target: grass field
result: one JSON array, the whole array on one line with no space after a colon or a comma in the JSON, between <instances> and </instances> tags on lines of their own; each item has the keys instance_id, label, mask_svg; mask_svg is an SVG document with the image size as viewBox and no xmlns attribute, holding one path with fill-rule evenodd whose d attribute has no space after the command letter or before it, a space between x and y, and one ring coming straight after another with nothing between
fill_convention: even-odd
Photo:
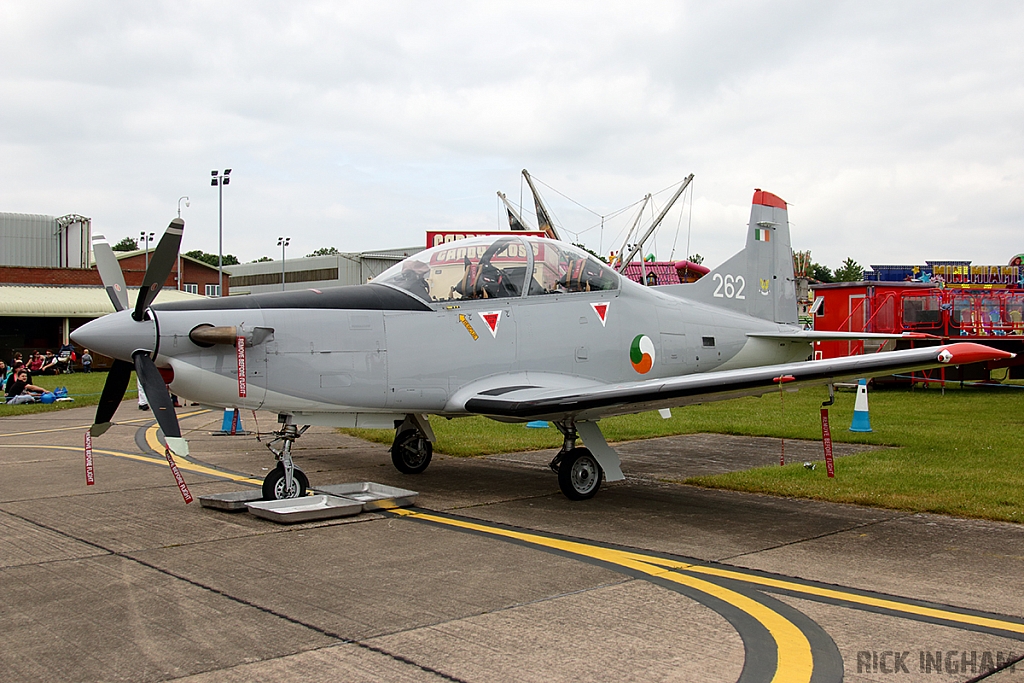
<instances>
[{"instance_id":1,"label":"grass field","mask_svg":"<svg viewBox=\"0 0 1024 683\"><path fill-rule=\"evenodd\" d=\"M68 375L46 376L37 375L33 377L33 384L49 390L62 386L66 387L73 402L67 402L50 404L0 405L0 417L52 411L98 404L103 385L107 376L107 372L95 372L91 373L76 373ZM126 397L132 398L136 396L135 376L133 372Z\"/></svg>"},{"instance_id":2,"label":"grass field","mask_svg":"<svg viewBox=\"0 0 1024 683\"><path fill-rule=\"evenodd\" d=\"M828 479L823 465L812 471L797 464L685 480L694 485L1017 522L1024 520L1024 388L958 389L879 390L869 393L872 434L849 433L855 394L841 391L830 413L834 441L899 447L837 459L835 479ZM602 420L602 430L610 442L677 434L705 432L821 440L819 409L828 392L823 388L721 402L674 410L672 419L664 420L655 412ZM562 439L555 429L528 429L523 425L505 425L478 417L448 421L433 419L438 452L461 456L559 447ZM374 430L346 430L365 438L389 444L394 433Z\"/></svg>"}]
</instances>

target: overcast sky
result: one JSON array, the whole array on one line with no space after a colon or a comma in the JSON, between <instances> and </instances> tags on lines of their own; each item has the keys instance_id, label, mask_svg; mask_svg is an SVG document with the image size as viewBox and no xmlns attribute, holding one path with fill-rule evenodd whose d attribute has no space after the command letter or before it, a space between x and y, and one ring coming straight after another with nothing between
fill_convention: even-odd
<instances>
[{"instance_id":1,"label":"overcast sky","mask_svg":"<svg viewBox=\"0 0 1024 683\"><path fill-rule=\"evenodd\" d=\"M290 235L289 259L329 245L347 252L422 244L429 229L494 229L503 225L496 190L520 202L520 169L529 168L562 229L597 251L616 247L631 213L601 219L694 173L690 250L714 266L742 247L753 188L769 190L789 202L793 244L833 268L849 255L863 265L958 258L999 265L1024 248L1024 2L632 2L621 6L576 2L73 2L4 0L0 11L0 212L85 215L112 241L147 230L162 232L182 195L190 196L183 250L217 251L217 188L210 187L210 170L232 168L231 184L224 189L224 250L246 261L265 255L278 259L277 236ZM658 257L685 257L690 194L658 233Z\"/></svg>"}]
</instances>

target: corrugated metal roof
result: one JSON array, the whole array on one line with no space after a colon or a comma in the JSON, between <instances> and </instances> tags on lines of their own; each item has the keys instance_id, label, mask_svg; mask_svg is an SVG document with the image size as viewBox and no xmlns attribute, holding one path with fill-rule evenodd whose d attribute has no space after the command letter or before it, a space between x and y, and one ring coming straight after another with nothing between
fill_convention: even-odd
<instances>
[{"instance_id":1,"label":"corrugated metal roof","mask_svg":"<svg viewBox=\"0 0 1024 683\"><path fill-rule=\"evenodd\" d=\"M96 318L115 311L104 289L96 286L56 286L0 285L0 316L39 317L77 317ZM155 303L167 303L177 301L202 299L203 297L165 288L160 291ZM138 288L129 288L129 302L134 303L137 297Z\"/></svg>"}]
</instances>

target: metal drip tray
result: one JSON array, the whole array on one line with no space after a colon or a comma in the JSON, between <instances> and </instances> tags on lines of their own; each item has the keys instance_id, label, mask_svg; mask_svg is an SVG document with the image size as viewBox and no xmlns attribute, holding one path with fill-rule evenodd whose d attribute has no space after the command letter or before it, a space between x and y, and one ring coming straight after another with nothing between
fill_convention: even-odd
<instances>
[{"instance_id":1,"label":"metal drip tray","mask_svg":"<svg viewBox=\"0 0 1024 683\"><path fill-rule=\"evenodd\" d=\"M341 496L362 503L362 509L366 511L406 507L414 504L418 496L418 492L371 482L357 482L316 487L318 491L337 496Z\"/></svg>"},{"instance_id":2,"label":"metal drip tray","mask_svg":"<svg viewBox=\"0 0 1024 683\"><path fill-rule=\"evenodd\" d=\"M246 509L246 503L258 501L262 499L262 491L258 488L252 488L239 491L201 496L198 498L202 507L230 511L242 511Z\"/></svg>"},{"instance_id":3,"label":"metal drip tray","mask_svg":"<svg viewBox=\"0 0 1024 683\"><path fill-rule=\"evenodd\" d=\"M296 523L355 515L363 510L362 502L342 497L330 495L316 495L296 498L268 501L261 501L246 503L251 514L280 523Z\"/></svg>"}]
</instances>

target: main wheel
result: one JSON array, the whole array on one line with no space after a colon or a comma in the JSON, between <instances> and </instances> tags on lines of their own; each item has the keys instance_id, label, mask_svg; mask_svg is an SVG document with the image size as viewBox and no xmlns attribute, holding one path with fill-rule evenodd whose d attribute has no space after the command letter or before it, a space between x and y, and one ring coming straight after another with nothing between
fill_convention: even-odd
<instances>
[{"instance_id":1,"label":"main wheel","mask_svg":"<svg viewBox=\"0 0 1024 683\"><path fill-rule=\"evenodd\" d=\"M559 463L558 478L560 488L564 495L572 500L584 500L593 497L600 487L603 476L603 472L595 457L585 448L575 448L564 455Z\"/></svg>"},{"instance_id":2,"label":"main wheel","mask_svg":"<svg viewBox=\"0 0 1024 683\"><path fill-rule=\"evenodd\" d=\"M396 437L391 450L393 464L401 472L407 474L418 474L424 471L429 464L432 456L432 444L423 434L413 428L401 432Z\"/></svg>"},{"instance_id":3,"label":"main wheel","mask_svg":"<svg viewBox=\"0 0 1024 683\"><path fill-rule=\"evenodd\" d=\"M286 490L284 465L280 463L268 474L263 483L262 490L264 500L275 500L305 496L309 485L308 477L298 468L293 468L292 486Z\"/></svg>"}]
</instances>

